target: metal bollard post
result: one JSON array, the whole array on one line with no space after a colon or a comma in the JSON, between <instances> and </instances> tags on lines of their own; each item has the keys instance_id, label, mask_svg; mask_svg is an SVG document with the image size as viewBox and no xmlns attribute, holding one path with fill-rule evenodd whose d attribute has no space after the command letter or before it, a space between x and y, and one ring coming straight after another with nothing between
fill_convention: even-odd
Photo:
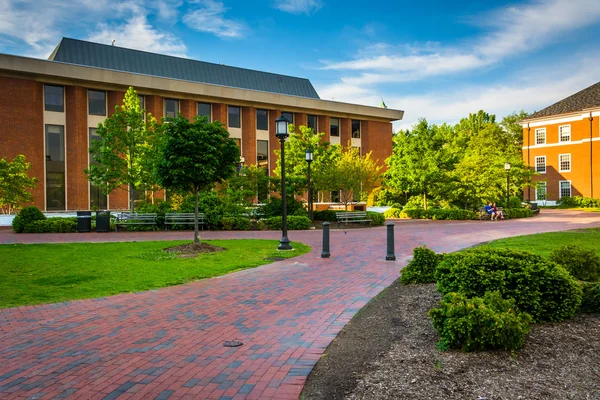
<instances>
[{"instance_id":1,"label":"metal bollard post","mask_svg":"<svg viewBox=\"0 0 600 400\"><path fill-rule=\"evenodd\" d=\"M324 222L323 225L323 242L321 258L329 258L330 256L330 242L329 237L330 227L330 223L328 222Z\"/></svg>"},{"instance_id":2,"label":"metal bollard post","mask_svg":"<svg viewBox=\"0 0 600 400\"><path fill-rule=\"evenodd\" d=\"M394 232L394 223L390 222L386 224L387 228L387 251L386 260L389 261L395 261L396 259L395 253Z\"/></svg>"}]
</instances>

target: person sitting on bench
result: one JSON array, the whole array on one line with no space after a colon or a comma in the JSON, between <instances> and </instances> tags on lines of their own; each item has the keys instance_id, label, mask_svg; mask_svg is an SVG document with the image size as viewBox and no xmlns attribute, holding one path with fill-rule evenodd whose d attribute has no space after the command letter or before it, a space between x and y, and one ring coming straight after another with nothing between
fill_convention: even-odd
<instances>
[{"instance_id":1,"label":"person sitting on bench","mask_svg":"<svg viewBox=\"0 0 600 400\"><path fill-rule=\"evenodd\" d=\"M490 215L490 219L493 221L497 219L497 214L495 210L494 209L493 204L491 201L485 208L486 213L489 215Z\"/></svg>"},{"instance_id":2,"label":"person sitting on bench","mask_svg":"<svg viewBox=\"0 0 600 400\"><path fill-rule=\"evenodd\" d=\"M496 207L496 203L493 203L492 207L494 212L496 215L496 220L500 219L504 219L504 215L503 211L497 209L499 208Z\"/></svg>"}]
</instances>

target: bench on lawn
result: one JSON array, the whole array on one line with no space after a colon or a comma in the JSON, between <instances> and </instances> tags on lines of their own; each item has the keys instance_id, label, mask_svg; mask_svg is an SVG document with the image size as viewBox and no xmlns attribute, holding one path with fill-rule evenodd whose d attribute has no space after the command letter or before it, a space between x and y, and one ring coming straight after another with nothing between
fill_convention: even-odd
<instances>
[{"instance_id":1,"label":"bench on lawn","mask_svg":"<svg viewBox=\"0 0 600 400\"><path fill-rule=\"evenodd\" d=\"M157 214L155 213L121 213L117 214L116 213L115 230L118 231L118 225L124 226L129 225L152 225L153 230L155 231Z\"/></svg>"},{"instance_id":2,"label":"bench on lawn","mask_svg":"<svg viewBox=\"0 0 600 400\"><path fill-rule=\"evenodd\" d=\"M359 223L368 222L370 227L372 220L367 216L367 212L336 212L336 216L338 227L343 223L345 224L352 223Z\"/></svg>"},{"instance_id":3,"label":"bench on lawn","mask_svg":"<svg viewBox=\"0 0 600 400\"><path fill-rule=\"evenodd\" d=\"M168 225L194 225L195 221L195 213L165 213L165 230L168 230ZM204 213L198 213L198 223L203 229L204 221Z\"/></svg>"}]
</instances>

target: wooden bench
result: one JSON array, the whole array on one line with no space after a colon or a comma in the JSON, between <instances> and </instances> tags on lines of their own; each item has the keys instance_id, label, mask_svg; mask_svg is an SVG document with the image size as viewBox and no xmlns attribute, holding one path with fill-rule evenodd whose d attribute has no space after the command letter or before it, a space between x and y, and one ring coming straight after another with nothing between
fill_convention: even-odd
<instances>
[{"instance_id":1,"label":"wooden bench","mask_svg":"<svg viewBox=\"0 0 600 400\"><path fill-rule=\"evenodd\" d=\"M157 214L155 213L120 213L116 215L115 230L118 231L118 226L120 225L124 226L129 225L152 225L153 230L155 231Z\"/></svg>"},{"instance_id":2,"label":"wooden bench","mask_svg":"<svg viewBox=\"0 0 600 400\"><path fill-rule=\"evenodd\" d=\"M165 213L165 230L168 230L168 225L173 225L177 224L184 225L193 225L195 222L195 213ZM198 224L201 225L203 231L204 219L204 213L198 213Z\"/></svg>"},{"instance_id":3,"label":"wooden bench","mask_svg":"<svg viewBox=\"0 0 600 400\"><path fill-rule=\"evenodd\" d=\"M343 223L345 224L352 223L359 223L368 222L370 227L372 220L367 217L367 212L336 212L336 216L338 227Z\"/></svg>"},{"instance_id":4,"label":"wooden bench","mask_svg":"<svg viewBox=\"0 0 600 400\"><path fill-rule=\"evenodd\" d=\"M488 214L486 211L485 207L481 207L479 210L479 215L478 213L479 220L487 220L491 219L491 214ZM502 207L497 207L498 212L505 216L506 217L510 214L506 211L504 211Z\"/></svg>"}]
</instances>

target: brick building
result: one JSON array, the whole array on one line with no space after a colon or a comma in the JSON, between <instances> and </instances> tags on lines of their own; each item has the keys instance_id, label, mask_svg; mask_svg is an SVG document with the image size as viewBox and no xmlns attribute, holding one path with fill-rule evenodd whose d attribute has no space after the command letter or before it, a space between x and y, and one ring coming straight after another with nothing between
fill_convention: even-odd
<instances>
[{"instance_id":1,"label":"brick building","mask_svg":"<svg viewBox=\"0 0 600 400\"><path fill-rule=\"evenodd\" d=\"M127 87L132 86L138 91L143 108L159 119L180 113L188 119L196 115L205 115L224 124L241 149L246 164L261 164L271 172L275 167L274 151L280 147L275 135L275 120L282 113L296 125L305 125L325 134L325 139L332 143L359 147L363 154L372 151L373 157L381 163L391 154L392 138L392 121L402 119L403 111L321 100L309 80L299 78L156 54L64 38L47 61L11 55L0 55L0 158L24 154L32 166L30 173L40 180L33 192L35 205L44 211L64 211L94 208L127 209L130 194L123 190L116 190L106 197L87 181L84 170L89 164L88 142L95 139L95 128L121 103Z\"/></svg>"},{"instance_id":2,"label":"brick building","mask_svg":"<svg viewBox=\"0 0 600 400\"><path fill-rule=\"evenodd\" d=\"M524 131L523 160L540 174L533 177L536 188L525 189L524 197L533 201L544 201L551 205L564 196L600 197L600 137L599 133L600 107L600 83L597 83L542 110L521 121Z\"/></svg>"}]
</instances>

